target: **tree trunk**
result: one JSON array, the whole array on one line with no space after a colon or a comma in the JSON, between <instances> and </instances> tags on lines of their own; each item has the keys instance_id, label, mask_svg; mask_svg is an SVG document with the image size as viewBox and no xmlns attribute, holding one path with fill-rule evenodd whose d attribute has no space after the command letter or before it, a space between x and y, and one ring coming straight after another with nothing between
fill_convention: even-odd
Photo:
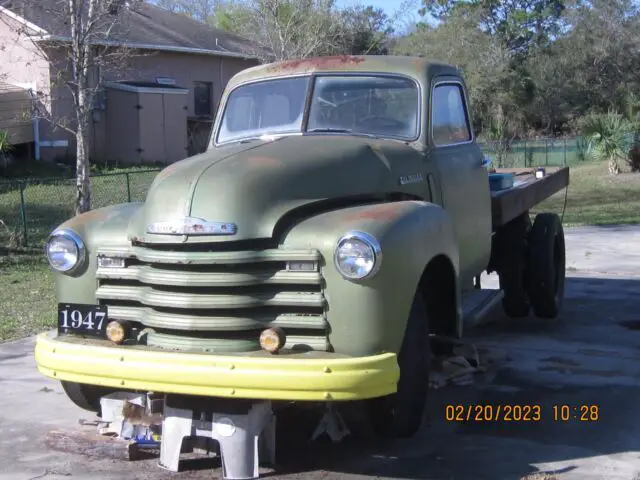
<instances>
[{"instance_id":1,"label":"tree trunk","mask_svg":"<svg viewBox=\"0 0 640 480\"><path fill-rule=\"evenodd\" d=\"M77 189L75 214L77 215L91 210L91 187L89 171L88 140L88 127L85 115L79 115L76 136L76 185ZM80 94L78 99L83 99L84 95ZM79 105L84 111L84 105Z\"/></svg>"},{"instance_id":2,"label":"tree trunk","mask_svg":"<svg viewBox=\"0 0 640 480\"><path fill-rule=\"evenodd\" d=\"M618 164L616 158L612 157L609 160L608 168L610 174L618 174L620 173L620 169Z\"/></svg>"}]
</instances>

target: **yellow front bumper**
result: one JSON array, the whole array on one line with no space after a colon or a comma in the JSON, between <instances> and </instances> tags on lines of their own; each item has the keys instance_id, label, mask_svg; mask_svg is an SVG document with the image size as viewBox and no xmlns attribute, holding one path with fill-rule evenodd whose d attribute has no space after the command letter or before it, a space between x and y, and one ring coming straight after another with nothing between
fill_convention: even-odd
<instances>
[{"instance_id":1,"label":"yellow front bumper","mask_svg":"<svg viewBox=\"0 0 640 480\"><path fill-rule=\"evenodd\" d=\"M334 400L342 401L372 398L395 393L399 372L395 354L389 353L366 357L318 358L293 358L285 356L226 356L143 350L135 347L101 346L63 341L52 331L37 336L35 356L38 369L42 374L55 379L117 388L181 394L239 398L321 401Z\"/></svg>"}]
</instances>

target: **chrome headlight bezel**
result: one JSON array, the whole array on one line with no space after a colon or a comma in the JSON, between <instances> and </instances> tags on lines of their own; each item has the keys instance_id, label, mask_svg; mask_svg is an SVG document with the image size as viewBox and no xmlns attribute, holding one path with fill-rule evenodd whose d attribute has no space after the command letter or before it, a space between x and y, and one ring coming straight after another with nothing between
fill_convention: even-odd
<instances>
[{"instance_id":1,"label":"chrome headlight bezel","mask_svg":"<svg viewBox=\"0 0 640 480\"><path fill-rule=\"evenodd\" d=\"M67 229L59 229L51 233L48 238L44 248L45 254L49 264L54 270L61 273L70 274L74 272L84 264L86 260L86 247L80 236L74 231ZM76 250L75 254L76 258L75 262L66 268L61 268L52 261L50 250L53 241L59 238L64 238L72 242Z\"/></svg>"},{"instance_id":2,"label":"chrome headlight bezel","mask_svg":"<svg viewBox=\"0 0 640 480\"><path fill-rule=\"evenodd\" d=\"M360 231L349 231L338 239L334 252L334 265L338 272L347 280L362 280L375 276L381 267L382 257L382 249L378 240L370 234ZM373 264L368 272L362 275L351 275L342 268L339 259L340 250L344 243L353 241L358 242L366 246L371 252L373 260Z\"/></svg>"}]
</instances>

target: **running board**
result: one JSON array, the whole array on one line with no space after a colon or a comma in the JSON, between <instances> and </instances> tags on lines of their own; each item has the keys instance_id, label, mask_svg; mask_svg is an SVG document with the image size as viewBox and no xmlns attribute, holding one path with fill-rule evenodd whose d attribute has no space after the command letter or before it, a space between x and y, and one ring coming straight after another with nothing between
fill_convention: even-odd
<instances>
[{"instance_id":1,"label":"running board","mask_svg":"<svg viewBox=\"0 0 640 480\"><path fill-rule=\"evenodd\" d=\"M473 289L464 293L462 307L463 319L465 327L470 326L474 326L482 322L486 315L492 311L497 306L504 296L503 291L499 289Z\"/></svg>"}]
</instances>

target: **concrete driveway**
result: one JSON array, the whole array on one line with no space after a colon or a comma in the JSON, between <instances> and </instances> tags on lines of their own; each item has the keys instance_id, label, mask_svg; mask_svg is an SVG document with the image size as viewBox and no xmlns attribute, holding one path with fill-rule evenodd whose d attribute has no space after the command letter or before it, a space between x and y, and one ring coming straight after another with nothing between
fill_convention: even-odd
<instances>
[{"instance_id":1,"label":"concrete driveway","mask_svg":"<svg viewBox=\"0 0 640 480\"><path fill-rule=\"evenodd\" d=\"M572 229L567 231L568 276L563 318L548 322L531 319L510 322L497 312L495 322L477 328L466 338L507 355L505 363L490 377L479 377L476 386L448 386L431 392L428 424L415 439L379 444L368 438L354 437L336 446L322 442L310 445L295 433L297 425L288 425L288 436L279 443L278 460L282 466L268 476L272 478L361 478L506 480L519 479L537 471L536 479L583 479L640 480L640 263L640 226ZM158 468L154 460L125 463L49 451L43 444L44 433L55 427L68 428L89 415L70 404L57 384L37 374L32 357L33 339L0 345L0 479L73 478L129 479L136 478L212 478L220 475L219 470L198 470L195 463L192 470L173 475ZM541 405L541 421L524 422L470 422L464 425L445 420L446 405L488 405ZM554 407L569 406L569 420L554 420ZM588 406L594 414L591 421L580 421L581 406ZM496 278L486 278L487 286Z\"/></svg>"}]
</instances>

